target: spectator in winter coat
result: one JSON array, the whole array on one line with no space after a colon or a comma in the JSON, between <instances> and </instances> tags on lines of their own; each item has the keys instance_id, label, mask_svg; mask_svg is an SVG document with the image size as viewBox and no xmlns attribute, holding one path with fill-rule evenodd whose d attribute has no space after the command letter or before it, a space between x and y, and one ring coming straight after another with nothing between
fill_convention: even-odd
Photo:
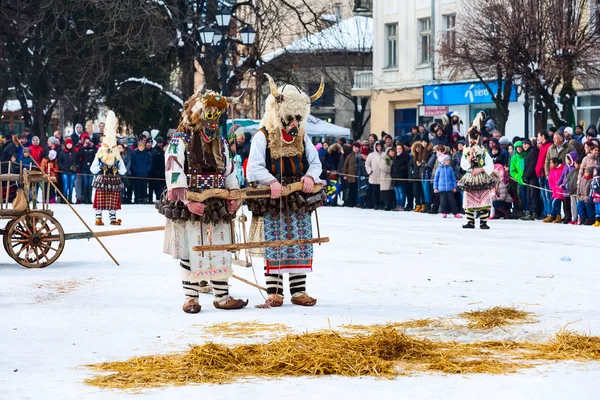
<instances>
[{"instance_id":1,"label":"spectator in winter coat","mask_svg":"<svg viewBox=\"0 0 600 400\"><path fill-rule=\"evenodd\" d=\"M500 144L498 139L492 138L488 141L488 145L490 152L490 154L494 154L493 149L499 149L495 156L491 156L494 164L499 164L508 168L509 164L509 155L508 151L503 148Z\"/></svg>"},{"instance_id":2,"label":"spectator in winter coat","mask_svg":"<svg viewBox=\"0 0 600 400\"><path fill-rule=\"evenodd\" d=\"M353 143L351 152L345 157L342 173L343 173L342 179L346 181L348 189L348 195L344 203L344 206L349 207L356 207L358 198L357 173L357 159L360 155L361 145L357 142Z\"/></svg>"},{"instance_id":3,"label":"spectator in winter coat","mask_svg":"<svg viewBox=\"0 0 600 400\"><path fill-rule=\"evenodd\" d=\"M368 206L370 197L370 186L368 182L369 176L366 167L366 161L368 157L370 150L368 145L364 145L361 149L360 154L356 159L356 167L358 178L357 182L358 190L358 199L357 203L361 208L365 208Z\"/></svg>"},{"instance_id":4,"label":"spectator in winter coat","mask_svg":"<svg viewBox=\"0 0 600 400\"><path fill-rule=\"evenodd\" d=\"M553 142L554 144L550 146L546 155L545 166L545 172L549 177L550 167L550 162L553 158L557 158L561 160L561 165L565 163L566 159L566 155L576 150L565 141L563 132L557 131L553 136Z\"/></svg>"},{"instance_id":5,"label":"spectator in winter coat","mask_svg":"<svg viewBox=\"0 0 600 400\"><path fill-rule=\"evenodd\" d=\"M594 124L590 124L587 129L586 132L586 136L582 142L582 143L586 143L586 142L594 139L597 138L598 134L598 132L595 125Z\"/></svg>"},{"instance_id":6,"label":"spectator in winter coat","mask_svg":"<svg viewBox=\"0 0 600 400\"><path fill-rule=\"evenodd\" d=\"M135 204L146 204L148 200L147 197L147 179L149 176L152 166L152 158L150 152L145 150L145 143L139 143L137 149L134 153L131 160L131 171L135 195Z\"/></svg>"},{"instance_id":7,"label":"spectator in winter coat","mask_svg":"<svg viewBox=\"0 0 600 400\"><path fill-rule=\"evenodd\" d=\"M590 196L591 186L594 168L590 167L584 171L583 178L578 180L577 189L578 202L577 205L577 210L579 217L579 225L590 225L594 224L595 216L595 208Z\"/></svg>"},{"instance_id":8,"label":"spectator in winter coat","mask_svg":"<svg viewBox=\"0 0 600 400\"><path fill-rule=\"evenodd\" d=\"M579 171L583 157L578 157L574 162L574 166L571 170L567 175L565 181L565 190L569 197L571 212L571 222L568 224L572 224L576 225L578 222L578 218L577 205L578 201L577 194L577 187L578 177ZM570 155L566 158L569 159Z\"/></svg>"},{"instance_id":9,"label":"spectator in winter coat","mask_svg":"<svg viewBox=\"0 0 600 400\"><path fill-rule=\"evenodd\" d=\"M494 174L498 177L498 181L496 185L495 195L492 202L494 213L493 219L506 219L510 218L511 210L511 197L508 188L508 176L503 166L499 164L494 164Z\"/></svg>"},{"instance_id":10,"label":"spectator in winter coat","mask_svg":"<svg viewBox=\"0 0 600 400\"><path fill-rule=\"evenodd\" d=\"M593 177L591 185L590 194L595 210L595 222L592 226L600 227L600 176L599 171L600 173L600 168L594 168L593 173Z\"/></svg>"},{"instance_id":11,"label":"spectator in winter coat","mask_svg":"<svg viewBox=\"0 0 600 400\"><path fill-rule=\"evenodd\" d=\"M327 153L325 157L325 167L328 175L336 175L343 170L343 151L342 147L337 142L327 148Z\"/></svg>"},{"instance_id":12,"label":"spectator in winter coat","mask_svg":"<svg viewBox=\"0 0 600 400\"><path fill-rule=\"evenodd\" d=\"M539 214L541 200L539 190L537 187L539 183L536 173L536 166L540 149L536 146L532 146L530 139L525 139L522 141L525 152L525 164L523 174L523 184L526 185L527 191L527 203L530 208L525 210L525 215L521 218L524 220L535 220Z\"/></svg>"},{"instance_id":13,"label":"spectator in winter coat","mask_svg":"<svg viewBox=\"0 0 600 400\"><path fill-rule=\"evenodd\" d=\"M564 130L564 134L565 140L578 154L582 154L583 150L583 146L578 140L574 138L574 133L572 128L567 126Z\"/></svg>"},{"instance_id":14,"label":"spectator in winter coat","mask_svg":"<svg viewBox=\"0 0 600 400\"><path fill-rule=\"evenodd\" d=\"M543 209L540 213L541 216L546 217L551 213L551 205L552 201L551 196L551 192L549 188L547 179L549 170L547 174L545 167L545 163L548 151L552 144L549 139L549 135L546 131L542 131L537 134L538 145L540 150L538 155L538 159L536 165L536 173L541 191L541 196L543 205Z\"/></svg>"},{"instance_id":15,"label":"spectator in winter coat","mask_svg":"<svg viewBox=\"0 0 600 400\"><path fill-rule=\"evenodd\" d=\"M33 136L31 132L30 128L25 127L22 132L21 137L23 140L23 142L22 142L25 147L28 147L32 145L32 142Z\"/></svg>"},{"instance_id":16,"label":"spectator in winter coat","mask_svg":"<svg viewBox=\"0 0 600 400\"><path fill-rule=\"evenodd\" d=\"M392 183L395 193L396 206L395 211L403 211L406 204L406 188L408 185L408 174L410 159L410 157L404 149L404 145L398 145L396 148L396 155L392 164L391 175Z\"/></svg>"},{"instance_id":17,"label":"spectator in winter coat","mask_svg":"<svg viewBox=\"0 0 600 400\"><path fill-rule=\"evenodd\" d=\"M93 176L91 170L91 166L96 155L97 151L90 138L86 135L78 152L79 168L81 175L81 188L82 192L81 195L82 201L86 204L92 204L92 188Z\"/></svg>"},{"instance_id":18,"label":"spectator in winter coat","mask_svg":"<svg viewBox=\"0 0 600 400\"><path fill-rule=\"evenodd\" d=\"M565 195L562 189L558 186L558 182L562 173L564 165L559 157L555 157L550 160L550 172L548 177L548 181L550 188L552 191L552 210L551 215L546 217L543 222L549 223L547 222L562 223L561 212L561 206ZM558 135L558 131L555 135Z\"/></svg>"},{"instance_id":19,"label":"spectator in winter coat","mask_svg":"<svg viewBox=\"0 0 600 400\"><path fill-rule=\"evenodd\" d=\"M71 139L67 139L65 143L65 148L59 155L58 164L62 179L62 184L63 194L69 202L72 202L72 198L76 175L78 168L78 156L74 149L73 142Z\"/></svg>"},{"instance_id":20,"label":"spectator in winter coat","mask_svg":"<svg viewBox=\"0 0 600 400\"><path fill-rule=\"evenodd\" d=\"M83 141L82 136L84 133L83 126L79 123L75 125L75 129L73 133L72 133L70 137L73 142L74 147L76 148L80 148L82 143L81 144L79 143Z\"/></svg>"},{"instance_id":21,"label":"spectator in winter coat","mask_svg":"<svg viewBox=\"0 0 600 400\"><path fill-rule=\"evenodd\" d=\"M411 152L412 156L409 163L409 177L412 181L413 193L415 204L414 212L425 212L426 208L423 191L423 186L421 183L423 172L426 167L426 159L427 155L423 147L422 142L415 142L411 147Z\"/></svg>"},{"instance_id":22,"label":"spectator in winter coat","mask_svg":"<svg viewBox=\"0 0 600 400\"><path fill-rule=\"evenodd\" d=\"M447 154L441 153L438 158L439 164L434 177L433 183L434 193L439 194L442 216L445 219L450 211L456 218L462 218L455 201L454 194L457 190L457 183L454 171L450 164L451 160Z\"/></svg>"},{"instance_id":23,"label":"spectator in winter coat","mask_svg":"<svg viewBox=\"0 0 600 400\"><path fill-rule=\"evenodd\" d=\"M37 169L30 154L28 149L23 149L23 154L21 158L20 163L21 164L23 169L31 170L33 169Z\"/></svg>"},{"instance_id":24,"label":"spectator in winter coat","mask_svg":"<svg viewBox=\"0 0 600 400\"><path fill-rule=\"evenodd\" d=\"M57 157L57 152L54 150L50 150L48 156L42 159L41 164L42 171L46 174L52 178L56 179L57 175L58 168ZM53 186L51 184L49 187L49 203L54 204L56 201L56 192Z\"/></svg>"},{"instance_id":25,"label":"spectator in winter coat","mask_svg":"<svg viewBox=\"0 0 600 400\"><path fill-rule=\"evenodd\" d=\"M394 203L394 192L392 188L391 175L391 170L393 162L395 158L395 150L392 148L388 148L381 154L379 170L380 172L379 178L380 188L380 201L386 211L391 211Z\"/></svg>"},{"instance_id":26,"label":"spectator in winter coat","mask_svg":"<svg viewBox=\"0 0 600 400\"><path fill-rule=\"evenodd\" d=\"M380 164L381 156L383 145L379 140L375 145L375 149L367 158L365 166L366 170L369 175L369 183L373 205L373 209L377 210L381 208L380 195Z\"/></svg>"},{"instance_id":27,"label":"spectator in winter coat","mask_svg":"<svg viewBox=\"0 0 600 400\"><path fill-rule=\"evenodd\" d=\"M32 140L32 145L28 147L31 157L39 164L41 164L41 162L44 157L44 149L40 144L40 140L38 136L34 136Z\"/></svg>"},{"instance_id":28,"label":"spectator in winter coat","mask_svg":"<svg viewBox=\"0 0 600 400\"><path fill-rule=\"evenodd\" d=\"M590 167L596 167L598 163L598 157L600 153L600 148L592 144L588 143L587 144L591 151L584 157L579 172L579 178L577 179L582 179L585 170Z\"/></svg>"},{"instance_id":29,"label":"spectator in winter coat","mask_svg":"<svg viewBox=\"0 0 600 400\"><path fill-rule=\"evenodd\" d=\"M436 136L431 140L431 143L435 146L441 145L446 146L450 145L449 144L449 136L444 135L444 130L440 127L439 127L436 132ZM450 135L452 134L451 132Z\"/></svg>"},{"instance_id":30,"label":"spectator in winter coat","mask_svg":"<svg viewBox=\"0 0 600 400\"><path fill-rule=\"evenodd\" d=\"M511 177L517 182L518 186L520 204L520 209L525 213L529 209L527 201L527 188L524 184L523 178L523 174L525 169L525 164L526 154L522 143L523 142L519 141L515 143L516 154L511 158L509 171Z\"/></svg>"},{"instance_id":31,"label":"spectator in winter coat","mask_svg":"<svg viewBox=\"0 0 600 400\"><path fill-rule=\"evenodd\" d=\"M152 160L152 168L150 174L151 179L149 185L150 187L149 200L152 201L153 193L157 200L159 200L166 186L165 177L165 154L163 148L164 144L164 140L161 136L156 139L156 146L151 150ZM240 156L240 165L242 160ZM242 181L239 185L243 185Z\"/></svg>"},{"instance_id":32,"label":"spectator in winter coat","mask_svg":"<svg viewBox=\"0 0 600 400\"><path fill-rule=\"evenodd\" d=\"M4 174L9 172L8 162L11 161L12 156L16 158L18 154L18 150L12 138L18 134L13 131L4 134L3 139L2 146L2 150L0 155L1 167L1 172Z\"/></svg>"},{"instance_id":33,"label":"spectator in winter coat","mask_svg":"<svg viewBox=\"0 0 600 400\"><path fill-rule=\"evenodd\" d=\"M558 186L564 194L564 211L565 217L562 224L570 224L574 217L572 214L571 199L567 187L567 177L572 171L576 169L575 162L578 157L577 151L573 151L566 156L565 166L561 175L558 182Z\"/></svg>"}]
</instances>

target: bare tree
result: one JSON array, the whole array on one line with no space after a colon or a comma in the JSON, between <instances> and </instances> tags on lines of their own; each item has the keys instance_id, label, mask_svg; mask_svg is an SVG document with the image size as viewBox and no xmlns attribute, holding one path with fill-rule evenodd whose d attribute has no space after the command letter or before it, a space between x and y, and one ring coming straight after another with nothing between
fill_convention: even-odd
<instances>
[{"instance_id":1,"label":"bare tree","mask_svg":"<svg viewBox=\"0 0 600 400\"><path fill-rule=\"evenodd\" d=\"M522 13L521 4L528 0L475 0L467 2L462 2L457 15L457 25L453 37L443 39L439 51L442 61L443 72L452 77L476 77L485 87L491 95L498 113L497 126L500 131L504 132L509 115L509 104L515 78L517 74L517 67L514 62L515 56L514 43L521 41L519 25L525 24L525 19L519 17ZM494 90L490 82L496 82Z\"/></svg>"},{"instance_id":2,"label":"bare tree","mask_svg":"<svg viewBox=\"0 0 600 400\"><path fill-rule=\"evenodd\" d=\"M519 49L518 68L525 84L529 85L535 98L543 106L541 109L548 112L555 126L562 126L574 123L573 107L576 95L576 83L596 78L600 71L598 63L600 59L600 36L597 30L595 13L590 13L590 5L588 0L529 0L527 16L530 25L526 27L526 33L535 39L531 41L530 46L525 47L517 43ZM560 100L561 107L554 101L557 96ZM545 114L542 118L545 124Z\"/></svg>"},{"instance_id":3,"label":"bare tree","mask_svg":"<svg viewBox=\"0 0 600 400\"><path fill-rule=\"evenodd\" d=\"M61 0L14 0L7 3L3 2L0 11L0 25L5 24L0 36L1 46L4 50L2 64L8 68L4 71L13 89L13 94L20 102L25 124L44 137L53 112L60 101L79 109L78 114L89 116L88 111L81 108L94 107L94 99L104 95L100 90L93 90L106 86L115 70L126 60L127 64L132 62L131 53L137 49L142 54L160 52L162 27L156 24L158 8L147 4L146 0L91 0L84 2L77 2ZM32 100L32 108L28 107L27 100Z\"/></svg>"},{"instance_id":4,"label":"bare tree","mask_svg":"<svg viewBox=\"0 0 600 400\"><path fill-rule=\"evenodd\" d=\"M536 101L536 110L542 114L540 128L545 128L546 113L548 113L556 126L562 126L574 122L573 108L577 83L597 77L599 72L600 50L600 38L596 24L596 14L590 12L589 0L474 0L463 5L457 19L460 23L456 30L456 40L443 43L440 51L445 67L463 75L475 75L491 92L499 113L499 123L501 131L508 117L508 106L511 90L516 77L522 82L520 90L533 96ZM499 89L494 94L486 82L496 80ZM555 101L556 96L560 98L560 107Z\"/></svg>"}]
</instances>

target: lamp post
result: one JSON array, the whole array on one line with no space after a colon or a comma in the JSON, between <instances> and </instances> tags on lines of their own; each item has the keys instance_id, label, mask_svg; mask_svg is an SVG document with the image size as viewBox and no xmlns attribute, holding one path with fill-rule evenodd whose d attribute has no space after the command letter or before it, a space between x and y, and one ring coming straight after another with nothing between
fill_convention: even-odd
<instances>
[{"instance_id":1,"label":"lamp post","mask_svg":"<svg viewBox=\"0 0 600 400\"><path fill-rule=\"evenodd\" d=\"M529 90L529 86L527 82L525 82L524 91L524 115L525 113L524 120L524 134L525 138L529 138L529 121L530 123L529 115L530 109Z\"/></svg>"},{"instance_id":2,"label":"lamp post","mask_svg":"<svg viewBox=\"0 0 600 400\"><path fill-rule=\"evenodd\" d=\"M221 7L215 14L216 25L211 27L208 23L199 30L200 39L206 49L211 48L215 50L220 56L221 60L220 70L221 88L221 96L228 96L227 83L229 73L228 68L228 59L229 51L234 50L236 45L252 46L256 37L256 31L249 25L245 25L239 32L239 38L233 36L231 30L231 20L238 21L233 14L232 10L227 7ZM221 124L224 136L227 136L227 110L225 110L222 116Z\"/></svg>"}]
</instances>

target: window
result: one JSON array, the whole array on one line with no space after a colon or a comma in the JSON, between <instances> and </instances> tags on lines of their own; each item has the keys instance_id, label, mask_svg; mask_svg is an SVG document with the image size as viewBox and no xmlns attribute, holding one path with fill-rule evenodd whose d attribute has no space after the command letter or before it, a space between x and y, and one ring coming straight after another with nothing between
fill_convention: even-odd
<instances>
[{"instance_id":1,"label":"window","mask_svg":"<svg viewBox=\"0 0 600 400\"><path fill-rule=\"evenodd\" d=\"M419 37L419 53L420 51L419 59L421 64L426 64L430 62L431 38L431 21L430 17L425 19L418 19Z\"/></svg>"},{"instance_id":2,"label":"window","mask_svg":"<svg viewBox=\"0 0 600 400\"><path fill-rule=\"evenodd\" d=\"M397 24L386 24L385 27L386 40L385 57L385 68L393 68L397 67Z\"/></svg>"},{"instance_id":3,"label":"window","mask_svg":"<svg viewBox=\"0 0 600 400\"><path fill-rule=\"evenodd\" d=\"M445 41L448 46L454 49L456 45L455 40L456 14L444 15L444 27Z\"/></svg>"}]
</instances>

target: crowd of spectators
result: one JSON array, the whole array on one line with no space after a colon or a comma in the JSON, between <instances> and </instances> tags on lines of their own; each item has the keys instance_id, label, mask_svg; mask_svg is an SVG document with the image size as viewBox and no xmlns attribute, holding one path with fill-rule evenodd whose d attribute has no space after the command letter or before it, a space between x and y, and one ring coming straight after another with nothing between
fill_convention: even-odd
<instances>
[{"instance_id":1,"label":"crowd of spectators","mask_svg":"<svg viewBox=\"0 0 600 400\"><path fill-rule=\"evenodd\" d=\"M78 204L92 204L92 185L94 177L90 170L98 149L101 145L103 138L104 123L100 123L97 132L92 124L87 124L85 132L81 124L76 124L74 132L65 139L60 131L55 131L43 146L38 136L33 136L27 127L20 135L13 131L7 133L0 137L1 148L0 153L0 173L20 173L21 169L38 169L37 164L47 173L56 179L57 185L68 200ZM128 172L123 178L125 188L122 194L123 204L149 204L160 197L165 187L165 170L163 146L165 142L164 137L158 136L153 140L149 132L145 131L137 138L129 139L123 138L118 141L118 149ZM49 203L61 202L60 198L50 187ZM18 146L13 142L15 136L23 146ZM14 191L8 193L14 195Z\"/></svg>"}]
</instances>

